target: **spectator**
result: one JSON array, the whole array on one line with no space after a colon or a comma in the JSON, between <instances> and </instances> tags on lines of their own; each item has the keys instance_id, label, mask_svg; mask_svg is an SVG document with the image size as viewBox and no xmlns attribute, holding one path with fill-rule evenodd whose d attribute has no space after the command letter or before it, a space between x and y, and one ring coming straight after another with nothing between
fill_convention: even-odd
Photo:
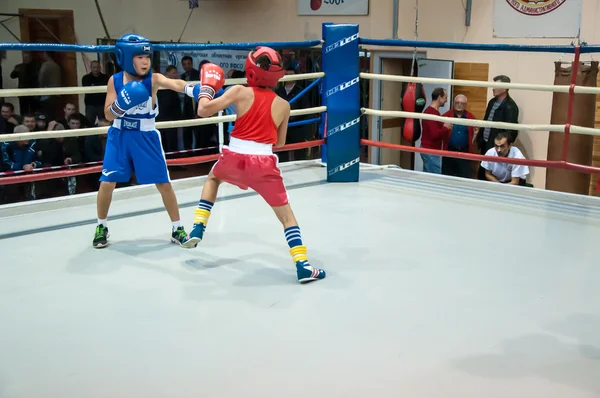
<instances>
[{"instance_id":1,"label":"spectator","mask_svg":"<svg viewBox=\"0 0 600 398\"><path fill-rule=\"evenodd\" d=\"M485 171L485 176L488 181L518 185L525 185L529 170L528 166L484 161L482 161L481 166ZM513 135L511 131L505 130L496 132L494 139L495 146L487 151L485 155L504 158L526 159L518 148L513 146L512 139Z\"/></svg>"},{"instance_id":2,"label":"spectator","mask_svg":"<svg viewBox=\"0 0 600 398\"><path fill-rule=\"evenodd\" d=\"M41 152L41 159L44 167L55 166L61 166L81 163L81 154L77 137L55 137L44 141L40 148ZM66 185L66 193L70 195L74 194L76 190L76 177L67 177L61 179ZM80 121L78 114L72 114L69 119L71 129L79 128ZM63 125L52 121L49 125L49 129L53 131L65 130Z\"/></svg>"},{"instance_id":3,"label":"spectator","mask_svg":"<svg viewBox=\"0 0 600 398\"><path fill-rule=\"evenodd\" d=\"M449 151L465 153L469 153L473 151L473 139L478 129L468 126L458 125L454 125L449 131L449 135L444 141L444 149ZM442 165L442 174L452 176L467 178L471 178L471 164L469 160L449 157L444 157ZM475 116L467 110L468 100L465 95L459 94L454 99L454 107L442 116L446 117L475 120Z\"/></svg>"},{"instance_id":4,"label":"spectator","mask_svg":"<svg viewBox=\"0 0 600 398\"><path fill-rule=\"evenodd\" d=\"M18 88L38 88L38 78L39 64L32 61L31 53L27 52L23 52L23 62L16 65L10 75L11 79L18 79ZM20 113L22 114L35 113L39 108L39 99L35 96L24 96L19 98Z\"/></svg>"},{"instance_id":5,"label":"spectator","mask_svg":"<svg viewBox=\"0 0 600 398\"><path fill-rule=\"evenodd\" d=\"M182 107L180 102L179 93L172 90L158 90L157 99L160 111L155 121L174 121L183 119ZM172 152L177 151L178 147L177 139L180 128L168 128L160 130L163 149L166 152ZM179 79L177 68L173 65L169 65L165 71L165 77L172 79Z\"/></svg>"},{"instance_id":6,"label":"spectator","mask_svg":"<svg viewBox=\"0 0 600 398\"><path fill-rule=\"evenodd\" d=\"M289 102L300 93L303 89L296 81L286 81L278 86L275 90L276 95ZM305 142L309 139L310 126L304 125L289 127L286 139L286 144ZM279 160L283 162L291 160L306 160L308 157L308 149L302 149L293 151L279 152ZM309 108L309 100L308 93L307 93L289 105L292 110ZM290 123L303 120L308 116L292 116L288 119ZM288 66L286 70L286 76L295 75L297 70L292 66Z\"/></svg>"},{"instance_id":7,"label":"spectator","mask_svg":"<svg viewBox=\"0 0 600 398\"><path fill-rule=\"evenodd\" d=\"M192 119L197 118L196 103L194 100L183 93L179 93L183 119ZM192 57L188 56L184 56L181 62L185 72L181 75L181 79L187 81L199 81L200 79L199 70L194 69ZM197 126L183 127L183 149L193 149L193 145L194 137L198 131Z\"/></svg>"},{"instance_id":8,"label":"spectator","mask_svg":"<svg viewBox=\"0 0 600 398\"><path fill-rule=\"evenodd\" d=\"M28 128L30 132L37 131L37 125L36 116L32 114L27 114L23 116L23 125L24 125ZM38 143L39 145L39 140Z\"/></svg>"},{"instance_id":9,"label":"spectator","mask_svg":"<svg viewBox=\"0 0 600 398\"><path fill-rule=\"evenodd\" d=\"M94 127L94 124L89 121L84 115L80 113L77 107L74 103L68 102L63 109L64 114L64 118L56 120L57 123L62 124L64 128L69 128L69 124L68 121L71 116L75 114L78 115L80 123L81 128L89 128Z\"/></svg>"},{"instance_id":10,"label":"spectator","mask_svg":"<svg viewBox=\"0 0 600 398\"><path fill-rule=\"evenodd\" d=\"M231 132L232 132L235 125L235 121L227 122L227 133L224 137L224 145L228 145ZM245 78L245 71L234 70L231 74L231 79L238 79ZM235 104L231 103L225 110L225 114L230 115L237 114L237 110ZM225 92L235 86L231 85L225 87L224 92Z\"/></svg>"},{"instance_id":11,"label":"spectator","mask_svg":"<svg viewBox=\"0 0 600 398\"><path fill-rule=\"evenodd\" d=\"M453 128L452 124L429 120L422 120L421 148L441 150L444 146L444 141L450 134ZM425 114L440 116L439 108L443 107L447 101L447 91L442 88L435 88L431 93L432 103L422 112ZM423 171L428 173L441 174L442 162L442 157L438 155L432 155L421 153L421 158L423 162Z\"/></svg>"},{"instance_id":12,"label":"spectator","mask_svg":"<svg viewBox=\"0 0 600 398\"><path fill-rule=\"evenodd\" d=\"M10 134L14 131L15 127L21 124L19 121L22 118L14 113L14 107L12 103L6 102L1 107L0 114L5 123L5 127L4 129L6 134Z\"/></svg>"},{"instance_id":13,"label":"spectator","mask_svg":"<svg viewBox=\"0 0 600 398\"><path fill-rule=\"evenodd\" d=\"M61 68L53 59L49 52L43 52L43 62L39 71L38 80L41 88L61 87ZM44 95L40 97L40 105L43 113L48 116L51 120L55 118L56 114L56 95L47 96L49 95Z\"/></svg>"},{"instance_id":14,"label":"spectator","mask_svg":"<svg viewBox=\"0 0 600 398\"><path fill-rule=\"evenodd\" d=\"M24 140L20 141L5 142L1 145L0 150L2 157L3 170L19 171L20 170L30 171L41 166L41 164L37 157L36 150L36 140ZM32 200L36 199L36 190L35 183L27 183L18 187L11 186L6 194L10 201L17 193L17 189L25 187L27 199ZM31 131L24 125L19 125L14 128L14 134L27 133Z\"/></svg>"},{"instance_id":15,"label":"spectator","mask_svg":"<svg viewBox=\"0 0 600 398\"><path fill-rule=\"evenodd\" d=\"M106 97L106 92L101 93L85 94L84 102L85 104L85 116L92 124L96 122L97 119L104 118L104 105ZM105 74L101 72L101 65L96 59L90 63L90 73L83 76L82 81L82 86L86 87L95 86L106 86L108 83L109 77Z\"/></svg>"},{"instance_id":16,"label":"spectator","mask_svg":"<svg viewBox=\"0 0 600 398\"><path fill-rule=\"evenodd\" d=\"M508 89L502 89L494 88L492 90L494 97L488 103L484 120L489 121L497 122L518 123L519 109L514 100L510 97ZM481 154L485 154L489 149L494 148L495 136L499 129L491 128L482 128L476 136L476 142ZM504 75L498 75L493 80L494 82L509 83L511 82L510 78ZM511 137L511 142L515 143L519 132L517 130L510 131ZM485 180L485 171L480 167L478 173L478 178Z\"/></svg>"},{"instance_id":17,"label":"spectator","mask_svg":"<svg viewBox=\"0 0 600 398\"><path fill-rule=\"evenodd\" d=\"M97 134L84 137L84 145L83 162L98 162L103 160L104 154L104 145L102 135ZM104 118L99 118L98 121L98 127L107 127L112 124ZM163 91L168 91L166 90L160 90Z\"/></svg>"},{"instance_id":18,"label":"spectator","mask_svg":"<svg viewBox=\"0 0 600 398\"><path fill-rule=\"evenodd\" d=\"M35 131L47 131L48 129L48 121L45 115L43 114L40 114L36 115L36 126L34 130Z\"/></svg>"}]
</instances>

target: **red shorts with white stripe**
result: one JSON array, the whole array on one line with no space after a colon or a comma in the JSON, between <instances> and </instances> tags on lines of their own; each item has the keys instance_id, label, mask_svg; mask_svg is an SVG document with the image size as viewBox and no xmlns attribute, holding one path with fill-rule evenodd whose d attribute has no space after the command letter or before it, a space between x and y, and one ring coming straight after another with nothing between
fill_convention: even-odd
<instances>
[{"instance_id":1,"label":"red shorts with white stripe","mask_svg":"<svg viewBox=\"0 0 600 398\"><path fill-rule=\"evenodd\" d=\"M269 155L265 154L264 155L244 154L231 151L223 147L223 151L212 170L215 177L221 180L236 186L243 190L252 189L262 196L269 205L273 207L283 206L289 203L286 189L284 185L280 170L277 166L278 158L273 154Z\"/></svg>"}]
</instances>

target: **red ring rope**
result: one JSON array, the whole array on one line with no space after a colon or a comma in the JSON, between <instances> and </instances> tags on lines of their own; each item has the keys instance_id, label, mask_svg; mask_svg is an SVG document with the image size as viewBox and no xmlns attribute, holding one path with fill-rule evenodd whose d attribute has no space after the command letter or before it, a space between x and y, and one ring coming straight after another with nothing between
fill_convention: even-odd
<instances>
[{"instance_id":1,"label":"red ring rope","mask_svg":"<svg viewBox=\"0 0 600 398\"><path fill-rule=\"evenodd\" d=\"M423 153L433 155L445 156L455 158L479 161L487 161L510 164L514 164L538 167L555 168L581 172L591 174L600 173L600 168L575 164L563 161L553 161L525 159L507 158L501 158L476 154L443 150L427 149L403 145L386 143L371 140L361 139L361 144L376 147L399 150L410 152Z\"/></svg>"},{"instance_id":2,"label":"red ring rope","mask_svg":"<svg viewBox=\"0 0 600 398\"><path fill-rule=\"evenodd\" d=\"M98 173L102 171L102 165L74 169L53 171L34 174L30 171L20 175L16 175L0 178L0 185L5 185L23 183L61 178ZM217 160L220 154L207 155L177 159L167 159L167 165L191 165L205 163ZM325 140L313 140L300 143L286 145L280 148L274 148L274 152L302 149L319 146L324 144Z\"/></svg>"}]
</instances>

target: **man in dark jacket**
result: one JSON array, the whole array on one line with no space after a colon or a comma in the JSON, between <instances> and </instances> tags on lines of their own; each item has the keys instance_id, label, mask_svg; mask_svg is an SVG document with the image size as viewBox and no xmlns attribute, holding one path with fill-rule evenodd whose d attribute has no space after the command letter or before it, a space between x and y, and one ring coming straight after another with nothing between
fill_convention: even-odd
<instances>
[{"instance_id":1,"label":"man in dark jacket","mask_svg":"<svg viewBox=\"0 0 600 398\"><path fill-rule=\"evenodd\" d=\"M493 88L493 97L488 103L484 120L496 122L518 123L519 109L515 101L510 97L508 89ZM481 128L478 133L475 140L479 150L480 154L484 155L490 148L494 147L494 140L497 133L504 129L490 128ZM511 83L510 77L503 75L498 75L493 80L494 82ZM514 143L518 136L518 130L510 130L510 135L509 139L510 143ZM479 167L478 174L478 179L485 180L485 170Z\"/></svg>"}]
</instances>

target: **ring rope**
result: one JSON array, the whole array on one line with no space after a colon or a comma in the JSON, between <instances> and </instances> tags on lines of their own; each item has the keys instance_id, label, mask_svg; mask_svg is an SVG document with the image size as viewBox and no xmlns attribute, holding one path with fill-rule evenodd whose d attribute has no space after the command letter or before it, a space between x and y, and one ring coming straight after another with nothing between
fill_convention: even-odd
<instances>
[{"instance_id":1,"label":"ring rope","mask_svg":"<svg viewBox=\"0 0 600 398\"><path fill-rule=\"evenodd\" d=\"M473 127L492 128L498 128L508 130L533 131L545 131L563 133L565 132L566 125L546 124L520 124L501 122L493 122L468 119L446 117L421 113L401 111L383 111L367 108L361 108L363 114L388 118L404 118L429 120ZM576 126L570 126L570 133L600 136L600 129L595 129Z\"/></svg>"},{"instance_id":2,"label":"ring rope","mask_svg":"<svg viewBox=\"0 0 600 398\"><path fill-rule=\"evenodd\" d=\"M369 80L377 80L399 82L411 82L428 84L449 84L453 86L466 86L490 88L500 88L526 90L549 92L570 93L571 86L567 85L544 85L532 84L510 83L493 82L466 80L418 77L390 75L367 73L360 73L361 78ZM574 86L574 93L585 94L600 94L600 87Z\"/></svg>"},{"instance_id":3,"label":"ring rope","mask_svg":"<svg viewBox=\"0 0 600 398\"><path fill-rule=\"evenodd\" d=\"M215 43L210 44L194 43L152 43L153 51L166 51L168 50L187 51L195 50L199 51L220 49L223 50L250 50L259 46L267 46L275 49L298 48L309 48L321 45L324 41L321 39L317 40L296 42L279 42ZM91 45L69 44L43 43L0 43L0 50L21 51L47 51L70 52L83 52L100 53L115 52L115 45Z\"/></svg>"},{"instance_id":4,"label":"ring rope","mask_svg":"<svg viewBox=\"0 0 600 398\"><path fill-rule=\"evenodd\" d=\"M110 127L95 127L90 128L67 130L42 131L38 132L5 134L0 134L0 142L21 141L33 139L43 139L61 137L74 137L96 135L106 134ZM206 118L179 120L181 121L168 121L156 123L156 128L173 128L214 124L222 122L228 122L236 120L237 115L233 114L231 115L210 117ZM328 108L325 106L293 110L290 112L290 116L296 116L313 114L325 112Z\"/></svg>"},{"instance_id":5,"label":"ring rope","mask_svg":"<svg viewBox=\"0 0 600 398\"><path fill-rule=\"evenodd\" d=\"M95 166L70 169L66 170L48 171L40 173L33 173L29 172L21 175L13 175L0 178L0 185L7 185L31 182L92 174L101 172L102 166L99 165ZM166 160L168 166L175 166L194 165L211 162L216 160L222 155L219 153L215 154ZM285 145L279 148L273 148L273 152L289 151L294 150L303 149L320 146L325 144L325 140L320 139Z\"/></svg>"},{"instance_id":6,"label":"ring rope","mask_svg":"<svg viewBox=\"0 0 600 398\"><path fill-rule=\"evenodd\" d=\"M94 86L86 87L76 86L74 87L33 88L29 89L0 89L0 97L20 97L27 96L50 95L63 95L82 94L105 93L107 90L107 86ZM278 81L280 82L315 79L326 76L322 71L317 73L309 73L285 76ZM247 78L239 78L235 79L225 79L225 86L240 84L247 84ZM192 81L188 83L198 84L201 82L199 81ZM161 90L166 88L160 87Z\"/></svg>"},{"instance_id":7,"label":"ring rope","mask_svg":"<svg viewBox=\"0 0 600 398\"><path fill-rule=\"evenodd\" d=\"M86 167L92 166L99 165L103 164L103 161L94 161L92 162L84 162L65 165L49 166L45 166L37 168L34 168L28 171L26 170L13 170L2 172L0 172L0 177L5 176L9 176L28 173L42 172L47 171ZM215 149L219 149L219 146L210 146L212 147L207 147L184 150L168 152L165 153L165 156L172 155L205 151ZM2 181L0 178L0 182Z\"/></svg>"}]
</instances>

